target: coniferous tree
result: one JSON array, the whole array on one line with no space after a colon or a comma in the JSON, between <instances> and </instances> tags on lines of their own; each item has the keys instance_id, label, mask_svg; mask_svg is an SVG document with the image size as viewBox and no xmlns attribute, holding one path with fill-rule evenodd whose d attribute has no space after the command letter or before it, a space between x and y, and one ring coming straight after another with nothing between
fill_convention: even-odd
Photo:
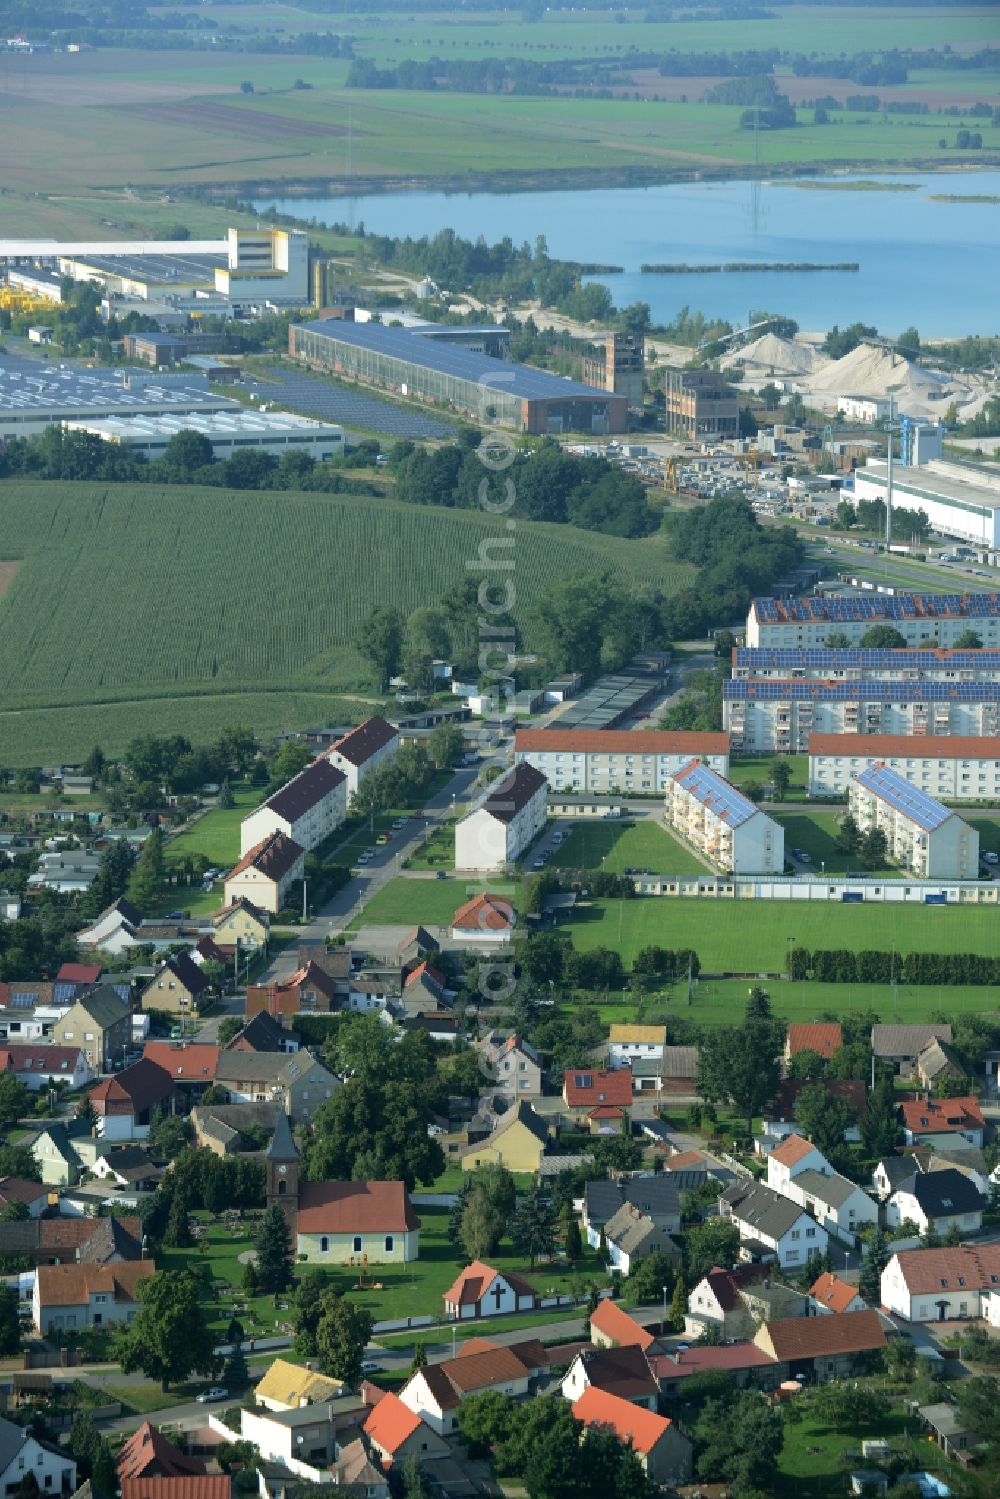
<instances>
[{"instance_id":1,"label":"coniferous tree","mask_svg":"<svg viewBox=\"0 0 1000 1499\"><path fill-rule=\"evenodd\" d=\"M274 1203L266 1211L255 1244L257 1255L257 1274L261 1289L268 1293L284 1292L292 1282L292 1258L291 1243L287 1219L281 1207Z\"/></svg>"}]
</instances>

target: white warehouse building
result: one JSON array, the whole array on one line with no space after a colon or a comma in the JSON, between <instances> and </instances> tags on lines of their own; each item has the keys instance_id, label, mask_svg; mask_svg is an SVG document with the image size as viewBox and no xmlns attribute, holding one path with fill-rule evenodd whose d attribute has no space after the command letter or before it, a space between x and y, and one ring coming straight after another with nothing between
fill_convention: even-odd
<instances>
[{"instance_id":1,"label":"white warehouse building","mask_svg":"<svg viewBox=\"0 0 1000 1499\"><path fill-rule=\"evenodd\" d=\"M545 729L518 729L515 736L515 762L531 764L545 776L553 790L571 789L595 794L664 793L671 776L698 757L724 777L729 771L729 742L726 733L673 732L658 730L594 730L549 728Z\"/></svg>"},{"instance_id":2,"label":"white warehouse building","mask_svg":"<svg viewBox=\"0 0 1000 1499\"><path fill-rule=\"evenodd\" d=\"M881 762L908 782L935 797L951 800L1000 801L1000 742L994 738L954 736L944 737L919 737L872 734L813 734L808 741L809 764L808 779L809 797L842 797L855 774Z\"/></svg>"},{"instance_id":3,"label":"white warehouse building","mask_svg":"<svg viewBox=\"0 0 1000 1499\"><path fill-rule=\"evenodd\" d=\"M781 873L784 868L784 830L718 773L699 761L694 760L668 780L665 801L665 818L668 825L720 869L738 874Z\"/></svg>"},{"instance_id":4,"label":"white warehouse building","mask_svg":"<svg viewBox=\"0 0 1000 1499\"><path fill-rule=\"evenodd\" d=\"M226 459L236 452L250 448L280 457L287 452L306 452L317 461L342 457L345 450L345 436L341 427L290 413L237 410L204 414L190 413L183 415L141 415L65 421L62 425L69 430L86 431L107 441L129 447L152 461L163 456L171 439L181 430L193 430L209 438L216 459Z\"/></svg>"},{"instance_id":5,"label":"white warehouse building","mask_svg":"<svg viewBox=\"0 0 1000 1499\"><path fill-rule=\"evenodd\" d=\"M955 813L884 765L878 764L852 777L849 790L849 810L863 834L877 827L886 835L889 859L923 879L975 879L979 873L979 835Z\"/></svg>"},{"instance_id":6,"label":"white warehouse building","mask_svg":"<svg viewBox=\"0 0 1000 1499\"><path fill-rule=\"evenodd\" d=\"M723 685L723 722L734 754L797 753L806 751L811 735L856 734L981 737L996 734L1000 725L1000 682L893 681L875 678L841 682L826 682L815 680L731 680Z\"/></svg>"},{"instance_id":7,"label":"white warehouse building","mask_svg":"<svg viewBox=\"0 0 1000 1499\"><path fill-rule=\"evenodd\" d=\"M987 548L996 548L1000 539L1000 477L973 466L940 459L933 459L919 467L895 464L893 470L893 506L924 511L933 531ZM885 500L888 486L887 463L883 460L870 462L855 471L855 495L858 500Z\"/></svg>"},{"instance_id":8,"label":"white warehouse building","mask_svg":"<svg viewBox=\"0 0 1000 1499\"><path fill-rule=\"evenodd\" d=\"M455 866L457 870L480 872L501 871L518 860L543 829L546 821L548 784L544 776L531 765L521 763L492 783L486 796L457 822L455 829Z\"/></svg>"}]
</instances>

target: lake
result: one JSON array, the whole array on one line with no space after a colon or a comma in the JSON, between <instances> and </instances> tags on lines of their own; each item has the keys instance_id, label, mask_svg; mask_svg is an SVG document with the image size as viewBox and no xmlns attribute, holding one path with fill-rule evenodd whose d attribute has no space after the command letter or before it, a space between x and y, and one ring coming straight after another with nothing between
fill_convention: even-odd
<instances>
[{"instance_id":1,"label":"lake","mask_svg":"<svg viewBox=\"0 0 1000 1499\"><path fill-rule=\"evenodd\" d=\"M1000 333L1000 203L944 202L934 198L946 194L1000 196L1000 171L913 175L865 174L861 180L909 190L848 189L849 177L809 179L810 187L795 180L674 183L642 188L500 193L452 193L418 190L356 196L261 198L255 204L324 224L347 223L390 235L431 235L448 226L464 237L521 242L545 235L552 257L623 266L623 274L602 277L618 306L648 301L655 322L668 323L684 305L741 325L753 307L782 312L812 331L861 319L891 337L912 324L929 337ZM859 272L769 272L641 274L641 263L719 263L730 262L860 262Z\"/></svg>"}]
</instances>

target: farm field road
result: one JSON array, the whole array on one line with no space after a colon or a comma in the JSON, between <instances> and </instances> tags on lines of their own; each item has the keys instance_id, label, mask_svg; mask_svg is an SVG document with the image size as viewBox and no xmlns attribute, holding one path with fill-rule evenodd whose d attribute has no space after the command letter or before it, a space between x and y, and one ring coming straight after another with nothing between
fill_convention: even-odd
<instances>
[{"instance_id":1,"label":"farm field road","mask_svg":"<svg viewBox=\"0 0 1000 1499\"><path fill-rule=\"evenodd\" d=\"M644 946L695 949L706 972L783 972L787 967L789 944L810 949L831 949L996 954L1000 940L1000 912L993 906L949 908L887 903L848 905L756 900L722 900L642 897L631 900L595 902L578 910L571 921L558 928L582 950L604 945L619 950L627 967ZM983 1009L991 991L983 989Z\"/></svg>"}]
</instances>

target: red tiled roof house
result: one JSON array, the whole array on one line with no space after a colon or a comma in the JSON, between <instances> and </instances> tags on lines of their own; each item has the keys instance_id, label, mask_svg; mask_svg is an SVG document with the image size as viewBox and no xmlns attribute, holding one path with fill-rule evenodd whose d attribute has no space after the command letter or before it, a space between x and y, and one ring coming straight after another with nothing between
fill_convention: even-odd
<instances>
[{"instance_id":1,"label":"red tiled roof house","mask_svg":"<svg viewBox=\"0 0 1000 1499\"><path fill-rule=\"evenodd\" d=\"M502 1315L533 1309L538 1295L532 1286L520 1276L511 1272L501 1272L480 1261L472 1261L462 1272L444 1295L445 1313L448 1317L460 1320Z\"/></svg>"},{"instance_id":2,"label":"red tiled roof house","mask_svg":"<svg viewBox=\"0 0 1000 1499\"><path fill-rule=\"evenodd\" d=\"M661 1485L674 1485L691 1480L693 1445L672 1420L637 1406L619 1397L590 1386L572 1405L572 1414L588 1428L603 1428L613 1431L620 1441L631 1446L650 1479Z\"/></svg>"}]
</instances>

